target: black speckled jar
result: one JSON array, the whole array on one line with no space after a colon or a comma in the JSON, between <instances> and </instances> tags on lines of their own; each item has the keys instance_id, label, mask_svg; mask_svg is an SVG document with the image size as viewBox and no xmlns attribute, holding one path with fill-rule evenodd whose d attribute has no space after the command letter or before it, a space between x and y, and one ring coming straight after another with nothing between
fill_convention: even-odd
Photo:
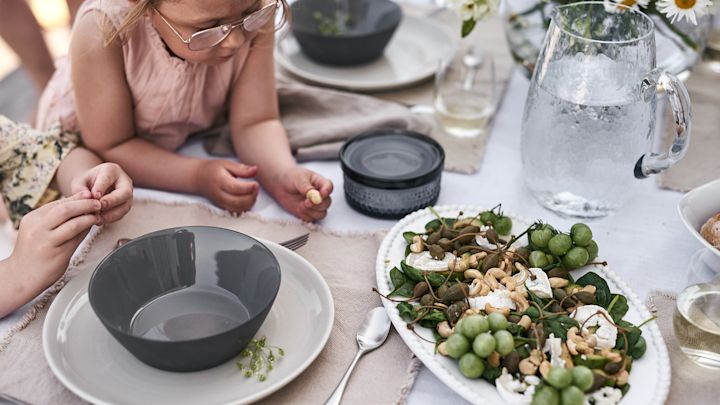
<instances>
[{"instance_id":1,"label":"black speckled jar","mask_svg":"<svg viewBox=\"0 0 720 405\"><path fill-rule=\"evenodd\" d=\"M347 141L341 149L340 158L344 176L344 192L348 204L362 213L379 218L396 219L416 210L436 203L441 187L441 178L445 157L443 149L436 141L425 135L413 131L394 129L376 129L356 136Z\"/></svg>"}]
</instances>

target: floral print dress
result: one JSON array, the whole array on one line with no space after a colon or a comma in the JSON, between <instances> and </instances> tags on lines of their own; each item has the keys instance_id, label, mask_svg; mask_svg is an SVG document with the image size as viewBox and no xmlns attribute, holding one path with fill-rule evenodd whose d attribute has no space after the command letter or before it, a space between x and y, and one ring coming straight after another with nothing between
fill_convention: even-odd
<instances>
[{"instance_id":1,"label":"floral print dress","mask_svg":"<svg viewBox=\"0 0 720 405\"><path fill-rule=\"evenodd\" d=\"M61 162L79 143L79 136L75 133L62 131L59 123L46 131L35 130L28 125L20 124L0 115L0 191L13 224L17 228L22 217L30 211L58 198L61 193L51 188L51 182Z\"/></svg>"}]
</instances>

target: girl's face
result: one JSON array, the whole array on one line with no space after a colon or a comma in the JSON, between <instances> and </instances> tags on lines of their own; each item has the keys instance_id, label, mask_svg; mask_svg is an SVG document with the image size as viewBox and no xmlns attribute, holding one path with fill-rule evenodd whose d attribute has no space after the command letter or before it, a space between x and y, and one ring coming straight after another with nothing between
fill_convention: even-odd
<instances>
[{"instance_id":1,"label":"girl's face","mask_svg":"<svg viewBox=\"0 0 720 405\"><path fill-rule=\"evenodd\" d=\"M150 11L153 24L167 46L173 54L189 62L209 64L218 64L229 60L236 52L253 38L256 32L249 33L241 27L236 28L221 42L213 47L201 50L194 51L189 48L172 29L173 27L183 39L187 40L196 32L225 24L235 23L270 2L269 0L175 0L173 1L162 1L155 9Z\"/></svg>"}]
</instances>

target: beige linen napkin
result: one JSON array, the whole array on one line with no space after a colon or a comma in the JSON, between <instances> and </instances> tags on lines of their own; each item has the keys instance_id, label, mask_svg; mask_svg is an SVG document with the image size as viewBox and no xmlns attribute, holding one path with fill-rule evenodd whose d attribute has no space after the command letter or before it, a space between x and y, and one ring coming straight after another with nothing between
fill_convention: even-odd
<instances>
[{"instance_id":1,"label":"beige linen napkin","mask_svg":"<svg viewBox=\"0 0 720 405\"><path fill-rule=\"evenodd\" d=\"M671 365L672 376L670 392L668 397L667 404L709 404L716 403L720 389L718 385L720 378L720 372L699 366L690 360L681 350L677 342L673 326L673 319L676 309L676 295L670 292L660 291L652 291L649 295L646 303L648 307L657 317L656 321L667 347Z\"/></svg>"},{"instance_id":2,"label":"beige linen napkin","mask_svg":"<svg viewBox=\"0 0 720 405\"><path fill-rule=\"evenodd\" d=\"M111 250L119 238L134 237L156 230L176 226L204 225L225 227L270 240L282 241L309 231L310 237L308 244L297 252L320 270L331 289L336 310L333 328L329 341L319 356L309 368L287 386L260 402L271 404L322 404L334 389L356 352L355 335L367 311L381 304L379 297L371 290L375 283L374 263L382 234L341 234L322 231L313 226L294 222L265 221L252 214L235 217L208 206L192 204L173 204L136 200L134 207L121 222L102 228L67 272L69 277L80 271L92 271L95 264ZM14 333L0 348L0 392L5 392L34 404L62 403L66 405L83 402L64 388L51 372L43 356L41 334L46 308L35 308L37 317L23 329ZM356 404L403 403L420 365L393 329L385 344L375 351L367 354L359 363L349 383L343 404ZM246 378L238 371L236 384L242 384ZM282 367L282 360L275 367Z\"/></svg>"},{"instance_id":3,"label":"beige linen napkin","mask_svg":"<svg viewBox=\"0 0 720 405\"><path fill-rule=\"evenodd\" d=\"M692 117L692 126L691 139L687 153L681 161L660 175L658 180L661 187L677 191L687 191L707 182L720 178L720 73L711 69L708 63L700 63L692 72L686 84L691 99ZM671 119L667 119L664 132L669 133L674 124Z\"/></svg>"}]
</instances>

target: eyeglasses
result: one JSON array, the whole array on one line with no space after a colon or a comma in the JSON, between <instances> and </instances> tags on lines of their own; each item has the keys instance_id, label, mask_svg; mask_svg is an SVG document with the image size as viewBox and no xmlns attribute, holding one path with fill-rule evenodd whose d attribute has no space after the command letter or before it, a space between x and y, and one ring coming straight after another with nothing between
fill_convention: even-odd
<instances>
[{"instance_id":1,"label":"eyeglasses","mask_svg":"<svg viewBox=\"0 0 720 405\"><path fill-rule=\"evenodd\" d=\"M198 31L193 34L186 40L157 9L153 9L163 21L178 37L181 41L187 45L190 50L194 51L198 51L214 47L219 44L228 37L232 30L238 27L242 27L247 32L253 32L258 30L264 26L273 16L276 10L281 4L279 0L273 0L258 10L246 16L237 22L225 24Z\"/></svg>"}]
</instances>

